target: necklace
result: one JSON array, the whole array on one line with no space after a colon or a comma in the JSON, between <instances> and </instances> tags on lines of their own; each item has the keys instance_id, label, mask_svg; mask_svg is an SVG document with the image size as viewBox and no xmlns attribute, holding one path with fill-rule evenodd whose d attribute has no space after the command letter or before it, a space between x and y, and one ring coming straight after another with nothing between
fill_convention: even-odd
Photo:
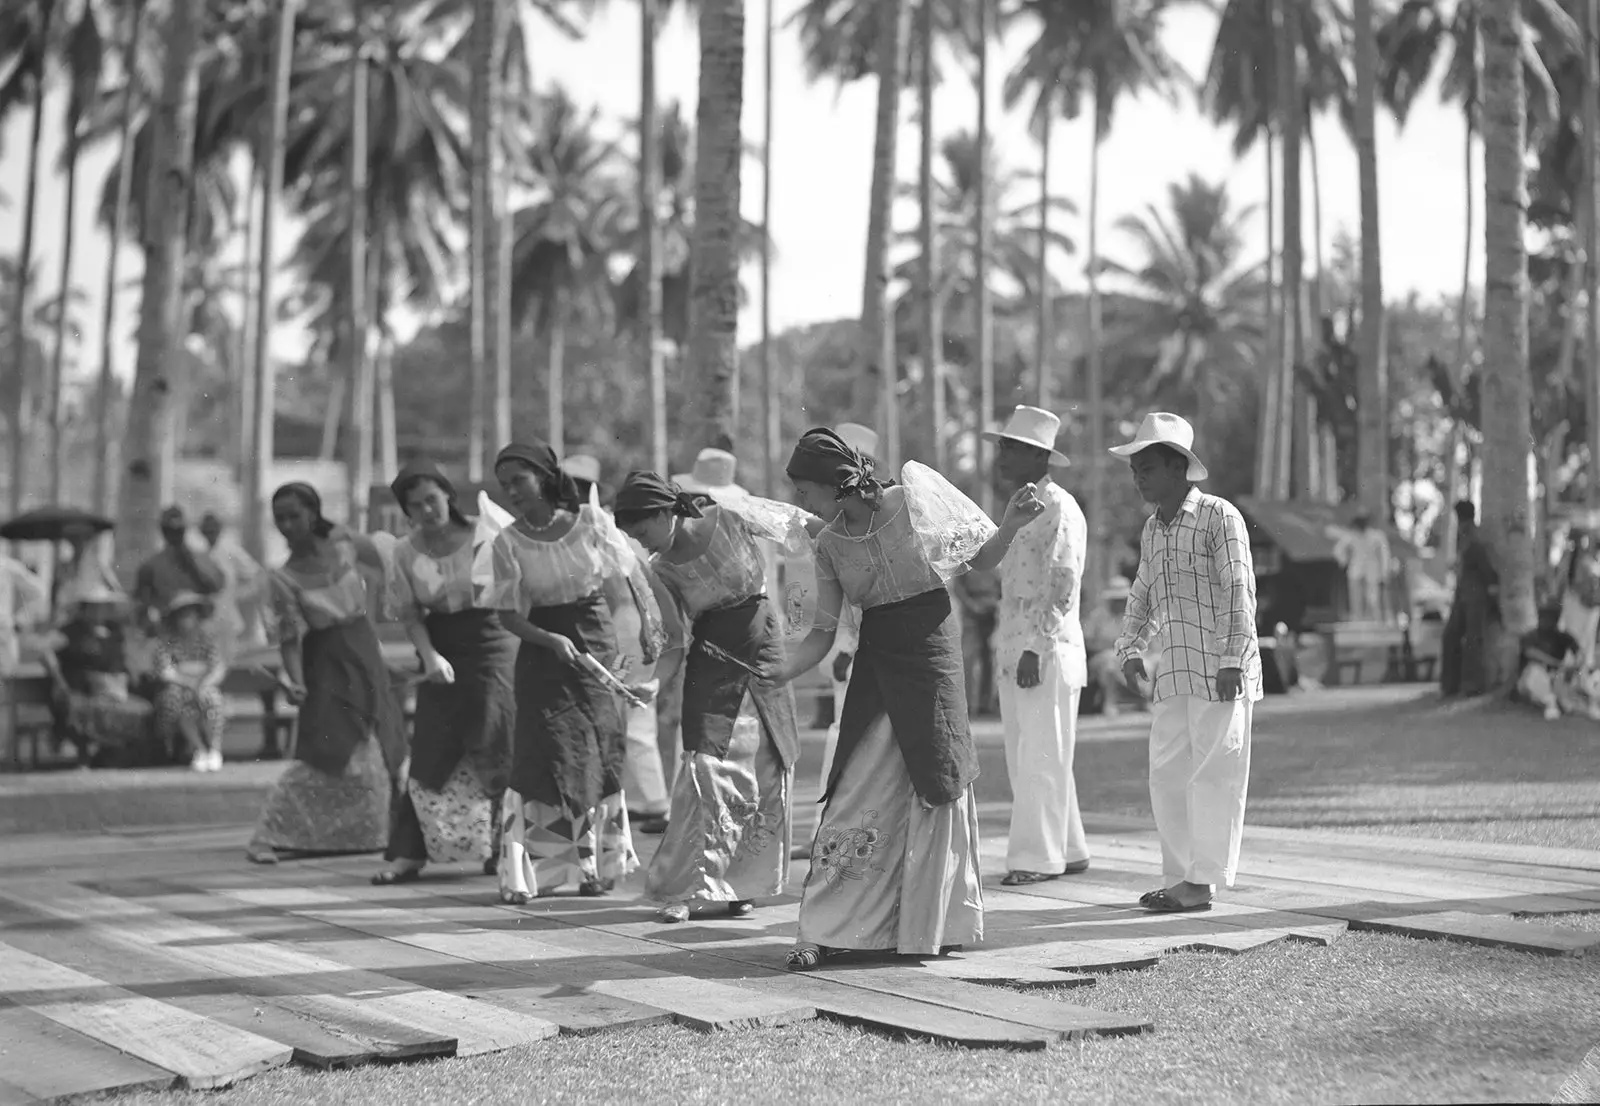
<instances>
[{"instance_id":1,"label":"necklace","mask_svg":"<svg viewBox=\"0 0 1600 1106\"><path fill-rule=\"evenodd\" d=\"M858 536L852 535L849 531L849 520L841 510L840 514L842 536L853 541L863 541L872 535L878 511L875 505L862 535Z\"/></svg>"}]
</instances>

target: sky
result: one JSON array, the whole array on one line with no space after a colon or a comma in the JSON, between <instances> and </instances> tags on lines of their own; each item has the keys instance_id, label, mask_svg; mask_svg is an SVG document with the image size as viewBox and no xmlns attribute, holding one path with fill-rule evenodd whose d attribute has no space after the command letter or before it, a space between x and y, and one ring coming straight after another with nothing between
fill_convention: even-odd
<instances>
[{"instance_id":1,"label":"sky","mask_svg":"<svg viewBox=\"0 0 1600 1106\"><path fill-rule=\"evenodd\" d=\"M774 72L772 324L775 330L859 314L873 145L875 85L870 79L850 86L807 82L795 30L783 26L801 0L776 0L778 27ZM1465 232L1465 137L1461 114L1429 92L1416 107L1403 134L1380 112L1377 137L1383 274L1387 299L1415 292L1429 298L1459 291ZM1263 205L1266 182L1262 151L1236 161L1228 134L1207 122L1191 99L1175 105L1152 95L1120 104L1100 155L1101 249L1112 258L1127 246L1113 226L1119 217L1166 205L1167 186L1194 173L1210 181L1225 180L1235 205ZM639 22L633 4L605 6L576 44L549 30L533 34L534 68L542 85L560 84L578 101L597 106L617 136L637 113ZM117 152L110 145L85 157L76 209L80 230L71 275L84 294L81 367L69 370L77 382L96 371L108 248L105 232L89 228L102 181ZM1087 119L1057 124L1052 143L1052 190L1076 203L1080 215L1059 217L1059 228L1079 241L1079 255L1056 258L1055 273L1068 287L1082 285L1090 132ZM1325 250L1341 228L1354 234L1360 214L1355 150L1335 119L1322 117L1314 123L1321 169L1322 234ZM35 226L35 254L46 297L56 294L65 181L52 172L60 149L62 92L48 100L44 152L50 172L41 183ZM1008 113L1001 107L1000 84L1027 44L1028 28L1020 25L991 55L991 126L1003 165L1036 170L1039 154L1021 107ZM0 159L0 254L15 256L20 245L29 115L19 111L5 124ZM697 36L690 20L680 13L667 22L657 47L660 102L678 99L693 117L698 67ZM1192 6L1167 15L1165 45L1190 75L1203 76L1216 16ZM747 0L744 132L753 143L763 139L763 0ZM933 113L940 135L975 127L977 95L969 76L947 58ZM114 323L116 372L131 376L137 296L124 294ZM904 182L915 181L918 152L913 96L903 99L898 174ZM745 217L760 221L760 163L745 161L741 200ZM740 343L758 340L757 273L749 272L751 305L741 318ZM281 324L272 341L279 356L293 357L304 348L304 333ZM121 284L136 280L141 266L137 248L120 251ZM1314 257L1308 158L1305 213L1306 260ZM1251 220L1252 253L1265 255L1263 219ZM1481 281L1482 223L1474 235L1475 283ZM909 230L915 209L901 208L899 226ZM1481 149L1475 152L1475 179L1481 188Z\"/></svg>"}]
</instances>

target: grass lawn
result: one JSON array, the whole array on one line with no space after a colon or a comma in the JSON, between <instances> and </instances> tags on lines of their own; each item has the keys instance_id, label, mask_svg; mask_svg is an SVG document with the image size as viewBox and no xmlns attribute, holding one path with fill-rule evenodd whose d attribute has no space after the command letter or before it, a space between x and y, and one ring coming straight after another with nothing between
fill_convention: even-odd
<instances>
[{"instance_id":1,"label":"grass lawn","mask_svg":"<svg viewBox=\"0 0 1600 1106\"><path fill-rule=\"evenodd\" d=\"M136 1096L127 1101L249 1106L315 1101L396 1106L403 1103L958 1102L1313 1102L1547 1101L1600 1038L1600 968L1593 959L1560 958L1355 932L1328 949L1282 944L1235 956L1193 953L1169 956L1149 971L1103 975L1093 989L1062 992L1060 1000L1148 1015L1159 1028L1150 1036L1069 1044L1041 1053L974 1052L886 1037L823 1021L771 1030L714 1036L662 1027L553 1041L491 1057L322 1074L288 1068L222 1092ZM1581 719L1547 723L1528 710L1502 704L1442 706L1424 690L1330 692L1269 703L1257 714L1249 818L1254 824L1600 849L1600 726ZM1086 721L1076 763L1081 799L1086 810L1147 816L1144 718ZM979 799L1006 799L1004 763L993 741L985 741ZM1600 913L1529 920L1526 924L1600 930ZM816 774L813 749L800 772Z\"/></svg>"}]
</instances>

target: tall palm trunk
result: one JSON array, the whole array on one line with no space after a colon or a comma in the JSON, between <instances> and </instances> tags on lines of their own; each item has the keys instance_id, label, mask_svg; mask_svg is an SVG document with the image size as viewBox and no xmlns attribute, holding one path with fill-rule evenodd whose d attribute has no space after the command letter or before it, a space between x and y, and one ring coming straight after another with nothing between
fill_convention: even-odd
<instances>
[{"instance_id":1,"label":"tall palm trunk","mask_svg":"<svg viewBox=\"0 0 1600 1106\"><path fill-rule=\"evenodd\" d=\"M643 360L650 391L652 464L655 471L665 475L669 466L666 379L663 341L662 270L662 244L658 214L661 192L660 122L657 101L656 50L659 31L657 0L640 0L641 22L641 96L638 206L640 213L639 269L646 285L642 299L644 310ZM765 252L763 256L763 298L770 270Z\"/></svg>"},{"instance_id":2,"label":"tall palm trunk","mask_svg":"<svg viewBox=\"0 0 1600 1106\"><path fill-rule=\"evenodd\" d=\"M1588 484L1590 507L1600 508L1600 481L1594 468L1600 461L1600 213L1596 210L1600 202L1600 58L1597 54L1597 38L1600 34L1600 13L1595 0L1582 0L1584 43L1584 87L1582 119L1584 166L1579 224L1585 228L1584 244L1587 300L1586 365L1583 390L1587 400L1587 435L1591 468ZM1575 311L1575 298L1567 299L1569 315Z\"/></svg>"},{"instance_id":3,"label":"tall palm trunk","mask_svg":"<svg viewBox=\"0 0 1600 1106\"><path fill-rule=\"evenodd\" d=\"M494 268L491 288L490 315L494 368L493 410L494 441L490 442L486 465L492 461L492 455L513 440L511 343L512 339L511 279L514 239L514 229L509 192L510 174L508 75L505 66L507 44L513 31L512 6L504 2L495 4L495 52L490 93L493 160L491 164L492 223L489 262Z\"/></svg>"},{"instance_id":4,"label":"tall palm trunk","mask_svg":"<svg viewBox=\"0 0 1600 1106\"><path fill-rule=\"evenodd\" d=\"M79 111L69 109L61 264L54 331L47 421L49 432L49 502L60 503L65 459L63 447L63 405L66 337L71 289L71 269L75 244L75 208L79 162Z\"/></svg>"},{"instance_id":5,"label":"tall palm trunk","mask_svg":"<svg viewBox=\"0 0 1600 1106\"><path fill-rule=\"evenodd\" d=\"M897 369L892 356L885 358L885 350L893 348L893 322L888 310L889 258L899 125L899 100L909 28L910 10L906 0L876 0L880 20L876 64L878 93L861 316L860 353L862 369L853 382L852 407L857 419L869 425L876 424L882 432L885 456L879 459L892 468L898 464L898 410L895 402Z\"/></svg>"},{"instance_id":6,"label":"tall palm trunk","mask_svg":"<svg viewBox=\"0 0 1600 1106\"><path fill-rule=\"evenodd\" d=\"M936 38L935 5L929 0L924 0L919 10L919 47L920 157L918 190L921 219L919 227L920 271L921 344L930 396L931 447L934 467L942 472L946 467L945 431L946 407L943 374L943 346L941 308L938 291L938 216L934 194L934 165L936 137L933 123L934 101L933 65Z\"/></svg>"},{"instance_id":7,"label":"tall palm trunk","mask_svg":"<svg viewBox=\"0 0 1600 1106\"><path fill-rule=\"evenodd\" d=\"M990 242L989 191L990 167L988 123L990 0L975 0L977 7L977 139L979 150L979 171L975 187L976 217L974 267L976 286L974 300L977 317L975 328L977 334L980 402L974 426L979 438L981 504L991 515L996 507L990 474L993 470L994 444L980 437L994 417L995 391L991 298L988 283Z\"/></svg>"},{"instance_id":8,"label":"tall palm trunk","mask_svg":"<svg viewBox=\"0 0 1600 1106\"><path fill-rule=\"evenodd\" d=\"M568 310L569 304L567 287L563 284L556 287L549 305L547 341L548 361L546 406L548 422L547 429L548 440L559 456L563 451L564 433L564 366Z\"/></svg>"},{"instance_id":9,"label":"tall palm trunk","mask_svg":"<svg viewBox=\"0 0 1600 1106\"><path fill-rule=\"evenodd\" d=\"M1279 418L1280 426L1277 498L1287 500L1294 494L1309 492L1312 453L1303 405L1295 401L1305 392L1296 376L1304 360L1301 207L1301 132L1299 106L1299 76L1296 9L1290 0L1274 0L1273 13L1279 65L1278 105L1282 116L1282 276L1280 302L1281 325Z\"/></svg>"},{"instance_id":10,"label":"tall palm trunk","mask_svg":"<svg viewBox=\"0 0 1600 1106\"><path fill-rule=\"evenodd\" d=\"M774 0L766 0L764 7L763 48L763 123L761 208L762 212L760 330L760 368L763 392L764 449L764 484L767 495L774 498L780 496L783 461L780 454L782 433L780 386L771 344L772 206L772 164L774 75L773 71L775 24ZM804 404L804 394L800 391L797 402ZM665 461L664 448L659 459Z\"/></svg>"},{"instance_id":11,"label":"tall palm trunk","mask_svg":"<svg viewBox=\"0 0 1600 1106\"><path fill-rule=\"evenodd\" d=\"M330 391L324 413L318 455L319 461L332 462L337 460L340 431L344 424L346 407L351 389L352 373L348 372L334 377L330 383Z\"/></svg>"},{"instance_id":12,"label":"tall palm trunk","mask_svg":"<svg viewBox=\"0 0 1600 1106\"><path fill-rule=\"evenodd\" d=\"M1503 631L1491 648L1490 671L1502 683L1514 679L1519 636L1535 626L1528 470L1531 390L1528 361L1528 282L1525 238L1526 166L1524 161L1526 96L1522 63L1523 23L1519 0L1483 0L1480 14L1484 61L1483 129L1485 148L1485 197L1486 294L1483 339L1485 364L1494 368L1482 374L1483 468L1483 531L1499 576Z\"/></svg>"},{"instance_id":13,"label":"tall palm trunk","mask_svg":"<svg viewBox=\"0 0 1600 1106\"><path fill-rule=\"evenodd\" d=\"M1470 386L1471 281L1473 263L1474 211L1474 165L1475 103L1470 99L1464 108L1465 134L1464 170L1465 192L1465 234L1461 291L1458 303L1458 337L1455 361L1451 371L1458 392L1464 397ZM1453 417L1448 440L1445 472L1444 551L1452 558L1456 549L1457 519L1450 506L1462 493L1462 456L1467 444L1463 416Z\"/></svg>"},{"instance_id":14,"label":"tall palm trunk","mask_svg":"<svg viewBox=\"0 0 1600 1106\"><path fill-rule=\"evenodd\" d=\"M1315 136L1315 114L1307 96L1303 111L1306 144L1310 165L1313 238L1313 275L1307 290L1310 324L1310 341L1316 350L1309 355L1315 360L1322 347L1321 328L1326 309L1323 298L1324 282L1323 228L1318 147ZM1312 426L1314 448L1316 452L1314 471L1314 497L1332 503L1339 502L1337 434L1331 421L1316 419Z\"/></svg>"},{"instance_id":15,"label":"tall palm trunk","mask_svg":"<svg viewBox=\"0 0 1600 1106\"><path fill-rule=\"evenodd\" d=\"M691 252L690 360L700 378L692 393L698 424L688 440L690 450L708 446L731 449L739 414L739 353L737 343L741 174L743 148L741 127L744 57L744 6L742 0L702 0L699 21L701 61L696 119L697 150L694 188L695 214Z\"/></svg>"},{"instance_id":16,"label":"tall palm trunk","mask_svg":"<svg viewBox=\"0 0 1600 1106\"><path fill-rule=\"evenodd\" d=\"M488 369L492 263L489 250L492 217L490 180L492 176L491 88L493 81L495 10L497 0L474 0L469 98L469 125L472 154L469 176L469 279L470 283L468 476L470 483L482 482L487 448ZM563 444L552 442L559 454Z\"/></svg>"},{"instance_id":17,"label":"tall palm trunk","mask_svg":"<svg viewBox=\"0 0 1600 1106\"><path fill-rule=\"evenodd\" d=\"M1278 288L1276 257L1276 188L1274 168L1275 139L1269 122L1265 129L1265 149L1266 202L1264 212L1267 247L1265 311L1261 352L1261 390L1259 400L1257 461L1254 487L1257 497L1272 499L1277 497L1279 443L1282 432L1279 419L1281 371L1277 350L1279 315L1277 310Z\"/></svg>"},{"instance_id":18,"label":"tall palm trunk","mask_svg":"<svg viewBox=\"0 0 1600 1106\"><path fill-rule=\"evenodd\" d=\"M275 368L270 355L270 340L276 303L274 281L276 212L282 191L287 135L287 117L294 49L295 19L298 0L281 0L274 53L265 164L262 168L260 235L258 263L255 348L254 353L252 459L247 471L244 529L247 548L259 561L264 555L270 478L274 459L276 394Z\"/></svg>"},{"instance_id":19,"label":"tall palm trunk","mask_svg":"<svg viewBox=\"0 0 1600 1106\"><path fill-rule=\"evenodd\" d=\"M1088 245L1088 314L1087 397L1090 454L1088 527L1089 539L1086 568L1086 590L1092 595L1098 595L1100 581L1106 578L1105 512L1104 493L1107 454L1104 443L1102 336L1102 306L1098 276L1098 229L1100 148L1105 136L1104 88L1097 77L1095 84L1095 100L1089 164L1090 172L1087 237Z\"/></svg>"},{"instance_id":20,"label":"tall palm trunk","mask_svg":"<svg viewBox=\"0 0 1600 1106\"><path fill-rule=\"evenodd\" d=\"M391 299L387 245L389 239L387 227L381 215L375 216L369 266L373 328L376 332L375 367L375 383L377 395L377 445L382 474L386 479L399 471L396 411L393 381L393 336L388 325L387 312Z\"/></svg>"},{"instance_id":21,"label":"tall palm trunk","mask_svg":"<svg viewBox=\"0 0 1600 1106\"><path fill-rule=\"evenodd\" d=\"M1048 410L1051 405L1051 355L1054 344L1052 310L1048 264L1049 236L1050 159L1053 124L1051 102L1044 112L1040 124L1040 188L1037 233L1038 245L1036 282L1038 299L1034 357L1036 373L1037 405Z\"/></svg>"},{"instance_id":22,"label":"tall palm trunk","mask_svg":"<svg viewBox=\"0 0 1600 1106\"><path fill-rule=\"evenodd\" d=\"M134 103L137 86L136 64L145 6L144 0L131 0L130 25L122 53L122 74L124 82L119 109L119 140L118 181L106 268L106 282L103 296L96 413L95 505L105 515L113 510L114 482L112 476L114 457L111 430L111 414L115 383L112 353L118 286L118 266L122 241L126 234L132 196Z\"/></svg>"},{"instance_id":23,"label":"tall palm trunk","mask_svg":"<svg viewBox=\"0 0 1600 1106\"><path fill-rule=\"evenodd\" d=\"M34 230L40 163L45 91L45 50L41 44L34 80L34 95L23 211L22 238L12 310L12 370L16 383L16 408L12 413L10 496L11 514L20 512L25 490L33 400L28 363ZM43 6L43 19L39 33L42 41L48 40L55 4Z\"/></svg>"},{"instance_id":24,"label":"tall palm trunk","mask_svg":"<svg viewBox=\"0 0 1600 1106\"><path fill-rule=\"evenodd\" d=\"M157 511L173 494L173 475L168 466L168 446L174 434L174 389L171 374L182 348L183 289L199 88L199 37L205 14L205 0L174 0L164 32L165 62L161 96L151 123L150 168L145 194L151 198L143 220L145 260L134 388L129 409L119 517L119 559L127 574L152 551Z\"/></svg>"},{"instance_id":25,"label":"tall palm trunk","mask_svg":"<svg viewBox=\"0 0 1600 1106\"><path fill-rule=\"evenodd\" d=\"M351 128L349 173L347 191L350 248L348 279L350 283L348 333L350 411L353 425L349 445L354 455L347 458L349 524L355 528L364 530L373 475L374 402L372 366L368 348L369 334L367 303L369 258L368 253L368 110L369 67L362 47L358 45L350 61Z\"/></svg>"},{"instance_id":26,"label":"tall palm trunk","mask_svg":"<svg viewBox=\"0 0 1600 1106\"><path fill-rule=\"evenodd\" d=\"M1359 424L1357 482L1362 504L1381 526L1391 518L1389 458L1388 393L1380 239L1379 200L1375 130L1376 105L1377 54L1373 22L1372 0L1354 0L1357 99L1356 136L1360 188L1361 290L1360 358L1357 395Z\"/></svg>"},{"instance_id":27,"label":"tall palm trunk","mask_svg":"<svg viewBox=\"0 0 1600 1106\"><path fill-rule=\"evenodd\" d=\"M257 284L258 272L253 263L260 251L260 219L264 153L259 135L250 144L250 163L243 201L245 207L241 326L239 332L238 374L235 407L238 429L232 461L235 478L242 484L247 480L247 469L251 462L251 438L255 424L254 395L256 335L261 322L257 313Z\"/></svg>"}]
</instances>

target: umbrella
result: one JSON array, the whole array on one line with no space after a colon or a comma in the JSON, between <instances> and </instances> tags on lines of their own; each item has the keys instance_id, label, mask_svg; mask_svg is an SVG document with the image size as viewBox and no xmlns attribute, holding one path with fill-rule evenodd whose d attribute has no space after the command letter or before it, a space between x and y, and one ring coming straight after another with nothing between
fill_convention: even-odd
<instances>
[{"instance_id":1,"label":"umbrella","mask_svg":"<svg viewBox=\"0 0 1600 1106\"><path fill-rule=\"evenodd\" d=\"M70 529L84 529L97 533L113 529L114 523L104 517L75 507L48 506L25 512L0 526L0 539L23 542L65 540L65 532Z\"/></svg>"}]
</instances>

